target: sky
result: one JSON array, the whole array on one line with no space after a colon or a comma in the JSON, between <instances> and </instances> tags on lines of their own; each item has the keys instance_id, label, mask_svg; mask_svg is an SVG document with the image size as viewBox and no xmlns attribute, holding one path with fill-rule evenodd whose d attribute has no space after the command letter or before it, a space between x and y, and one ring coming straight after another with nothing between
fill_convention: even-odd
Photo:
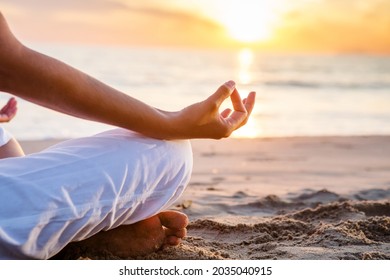
<instances>
[{"instance_id":1,"label":"sky","mask_svg":"<svg viewBox=\"0 0 390 280\"><path fill-rule=\"evenodd\" d=\"M141 1L121 0L70 0L64 1L42 0L0 0L0 10L4 15L12 29L20 40L67 43L159 46L174 46L204 48L234 48L246 46L268 51L315 52L390 53L390 0L384 0L200 0L145 0Z\"/></svg>"}]
</instances>

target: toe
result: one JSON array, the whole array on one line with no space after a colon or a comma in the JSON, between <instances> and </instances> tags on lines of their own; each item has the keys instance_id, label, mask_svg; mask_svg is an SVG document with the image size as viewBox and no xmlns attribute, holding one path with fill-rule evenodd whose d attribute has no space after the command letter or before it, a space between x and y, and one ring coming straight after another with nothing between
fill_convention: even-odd
<instances>
[{"instance_id":1,"label":"toe","mask_svg":"<svg viewBox=\"0 0 390 280\"><path fill-rule=\"evenodd\" d=\"M180 244L181 242L181 238L179 238L175 236L170 236L168 237L167 237L165 241L165 245L174 246L176 246Z\"/></svg>"},{"instance_id":2,"label":"toe","mask_svg":"<svg viewBox=\"0 0 390 280\"><path fill-rule=\"evenodd\" d=\"M166 228L165 233L167 237L172 236L179 238L184 238L187 234L187 229L185 228L184 228L177 230L167 229Z\"/></svg>"},{"instance_id":3,"label":"toe","mask_svg":"<svg viewBox=\"0 0 390 280\"><path fill-rule=\"evenodd\" d=\"M159 213L158 216L163 226L169 229L176 230L174 229L178 230L186 228L188 224L189 223L188 218L185 214L177 211L166 211Z\"/></svg>"}]
</instances>

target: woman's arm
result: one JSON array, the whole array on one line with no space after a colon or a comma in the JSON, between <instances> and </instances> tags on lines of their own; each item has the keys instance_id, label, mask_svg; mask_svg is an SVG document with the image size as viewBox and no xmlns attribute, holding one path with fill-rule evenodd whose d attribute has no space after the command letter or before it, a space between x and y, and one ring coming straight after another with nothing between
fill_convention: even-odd
<instances>
[{"instance_id":1,"label":"woman's arm","mask_svg":"<svg viewBox=\"0 0 390 280\"><path fill-rule=\"evenodd\" d=\"M0 90L7 92L48 108L81 118L117 126L136 131L150 137L165 139L202 138L220 138L229 136L233 131L245 123L254 105L255 93L250 93L246 101L242 102L233 82L229 82L223 85L212 95L207 99L176 112L165 112L154 108L115 89L60 61L37 52L26 47L17 40L10 31L4 18L0 12ZM225 111L220 114L219 108L223 101L230 97L233 103L234 112Z\"/></svg>"}]
</instances>

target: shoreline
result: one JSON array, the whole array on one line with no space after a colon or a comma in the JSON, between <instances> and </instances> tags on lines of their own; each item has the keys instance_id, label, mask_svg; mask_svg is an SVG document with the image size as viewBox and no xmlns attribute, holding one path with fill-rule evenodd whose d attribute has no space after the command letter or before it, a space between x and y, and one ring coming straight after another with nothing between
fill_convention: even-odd
<instances>
[{"instance_id":1,"label":"shoreline","mask_svg":"<svg viewBox=\"0 0 390 280\"><path fill-rule=\"evenodd\" d=\"M192 142L199 142L203 141L208 142L238 141L271 141L285 139L285 140L304 139L333 139L364 138L386 138L390 139L390 134L364 134L360 135L302 135L280 136L270 136L248 137L234 137L232 136L229 138L219 140L207 139L195 139L189 140ZM52 145L68 140L73 138L48 138L46 139L17 139L25 150L26 154L39 151ZM84 135L79 138L85 137Z\"/></svg>"}]
</instances>

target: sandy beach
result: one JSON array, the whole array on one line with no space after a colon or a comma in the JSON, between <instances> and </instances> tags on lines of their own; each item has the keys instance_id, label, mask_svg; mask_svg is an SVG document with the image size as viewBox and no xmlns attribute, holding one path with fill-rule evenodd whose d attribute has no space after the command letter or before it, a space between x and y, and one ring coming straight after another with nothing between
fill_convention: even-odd
<instances>
[{"instance_id":1,"label":"sandy beach","mask_svg":"<svg viewBox=\"0 0 390 280\"><path fill-rule=\"evenodd\" d=\"M193 140L194 168L191 181L183 196L172 208L185 212L189 217L188 237L177 247L166 248L139 259L300 259L390 259L390 136L355 136L351 137L307 137L211 140ZM87 252L68 251L63 255L68 259L116 259L116 256L105 254L98 255ZM37 151L58 141L26 141L21 144L28 153Z\"/></svg>"}]
</instances>

